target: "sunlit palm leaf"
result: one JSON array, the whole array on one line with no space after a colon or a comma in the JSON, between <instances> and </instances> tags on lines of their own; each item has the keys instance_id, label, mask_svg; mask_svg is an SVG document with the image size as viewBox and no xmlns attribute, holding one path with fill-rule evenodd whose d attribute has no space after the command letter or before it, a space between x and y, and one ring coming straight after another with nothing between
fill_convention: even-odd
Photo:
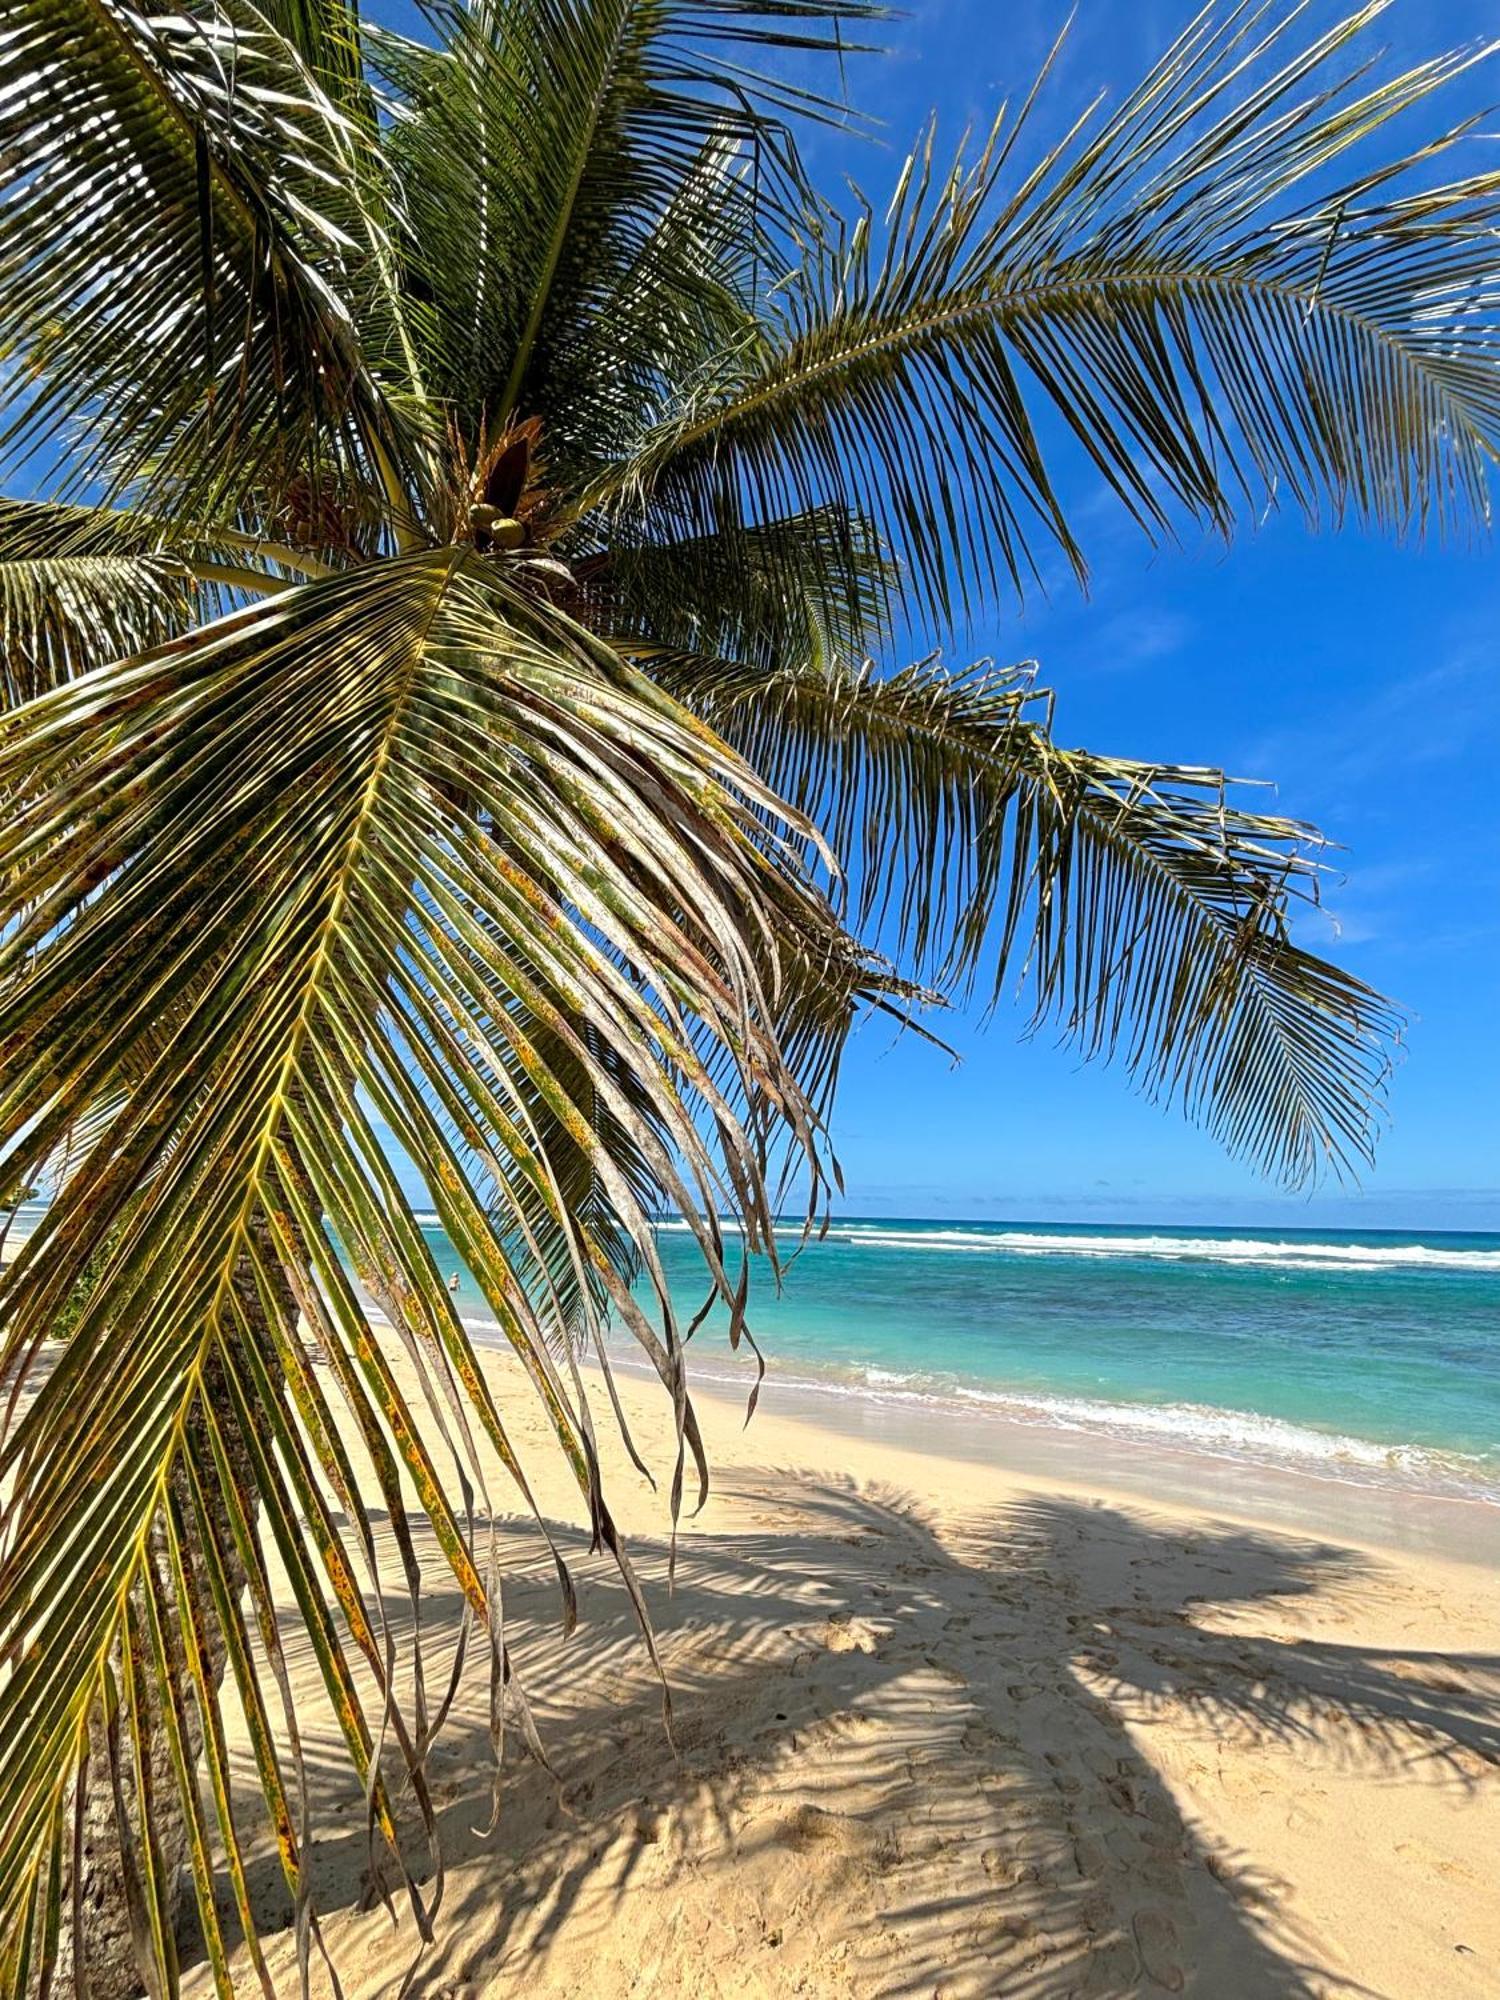
<instances>
[{"instance_id":1,"label":"sunlit palm leaf","mask_svg":"<svg viewBox=\"0 0 1500 2000\"><path fill-rule=\"evenodd\" d=\"M321 93L292 50L252 8L228 5L199 20L168 9L129 10L110 0L17 0L8 15L4 56L9 87L0 101L0 358L11 364L14 409L4 435L10 458L46 447L79 421L87 428L69 440L73 481L148 482L154 502L224 518L233 506L280 493L293 481L314 492L387 462L408 463L407 433L361 351L354 306L381 285L378 225L363 194L376 171L365 140Z\"/></svg>"},{"instance_id":2,"label":"sunlit palm leaf","mask_svg":"<svg viewBox=\"0 0 1500 2000\"><path fill-rule=\"evenodd\" d=\"M988 977L997 998L1008 974L1030 981L1037 1022L1054 1021L1090 1055L1118 1053L1151 1094L1181 1100L1234 1150L1294 1182L1368 1157L1395 1015L1365 983L1309 953L1293 936L1291 921L1318 893L1320 836L1299 822L1250 812L1218 773L1064 750L1051 739L1050 702L1027 671L950 673L934 660L890 676L832 665L764 672L736 663L666 655L651 665L656 678L713 724L790 801L813 817L852 869L852 912L899 959L910 957L944 988Z\"/></svg>"},{"instance_id":3,"label":"sunlit palm leaf","mask_svg":"<svg viewBox=\"0 0 1500 2000\"><path fill-rule=\"evenodd\" d=\"M767 243L762 207L801 205L802 183L786 193L791 147L786 115L832 110L822 97L778 80L774 61L788 52L846 52L848 28L882 11L863 0L481 0L474 7L434 6L440 50L376 33L371 50L402 101L392 145L407 189L413 283L428 305L436 341L431 385L451 402L464 435L540 411L547 417L554 474L597 463L606 436L638 428L642 404L673 374L744 326L742 294L755 250Z\"/></svg>"},{"instance_id":4,"label":"sunlit palm leaf","mask_svg":"<svg viewBox=\"0 0 1500 2000\"><path fill-rule=\"evenodd\" d=\"M625 650L724 656L770 669L788 661L863 656L881 631L894 578L880 558L870 526L837 507L752 526L739 534L634 544L623 534L575 564L587 620ZM829 577L846 579L848 587L829 592Z\"/></svg>"},{"instance_id":5,"label":"sunlit palm leaf","mask_svg":"<svg viewBox=\"0 0 1500 2000\"><path fill-rule=\"evenodd\" d=\"M1500 179L1492 170L1434 190L1383 160L1331 190L1328 173L1385 124L1447 83L1466 58L1436 60L1382 84L1333 78L1336 59L1381 8L1367 8L1252 83L1295 20L1249 6L1201 17L1107 121L1083 124L1029 172L1017 150L1029 112L1001 118L980 157L942 168L931 135L905 165L884 220L809 218L811 249L768 298L758 340L733 347L669 408L635 456L596 482L589 500L627 515L662 504L706 534L855 492L906 569L907 605L946 619L1000 578L1024 589L1048 542L1083 572L1083 556L1057 495L1038 411L1047 406L1147 530L1167 533L1177 509L1222 530L1241 505L1287 496L1311 515L1347 509L1396 529L1485 511L1485 472L1500 442L1494 243Z\"/></svg>"},{"instance_id":6,"label":"sunlit palm leaf","mask_svg":"<svg viewBox=\"0 0 1500 2000\"><path fill-rule=\"evenodd\" d=\"M322 564L310 554L224 526L202 529L144 512L0 498L0 705L13 706L105 661L139 651L216 613L234 593L265 597L287 588L300 575L322 573Z\"/></svg>"},{"instance_id":7,"label":"sunlit palm leaf","mask_svg":"<svg viewBox=\"0 0 1500 2000\"><path fill-rule=\"evenodd\" d=\"M11 707L34 697L102 659L127 655L187 626L200 613L197 584L182 563L153 546L153 537L126 516L113 533L86 513L0 500L0 706Z\"/></svg>"},{"instance_id":8,"label":"sunlit palm leaf","mask_svg":"<svg viewBox=\"0 0 1500 2000\"><path fill-rule=\"evenodd\" d=\"M375 101L366 73L358 7L345 0L269 0L260 10L276 30L296 48L307 67L334 103L354 121L372 130L376 117Z\"/></svg>"}]
</instances>

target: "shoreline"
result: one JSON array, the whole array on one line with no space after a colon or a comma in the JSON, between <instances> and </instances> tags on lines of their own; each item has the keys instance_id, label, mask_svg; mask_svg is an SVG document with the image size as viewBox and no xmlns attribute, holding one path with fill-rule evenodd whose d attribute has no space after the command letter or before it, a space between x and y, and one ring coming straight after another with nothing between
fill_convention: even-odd
<instances>
[{"instance_id":1,"label":"shoreline","mask_svg":"<svg viewBox=\"0 0 1500 2000\"><path fill-rule=\"evenodd\" d=\"M1067 1487L1132 1504L1161 1504L1186 1512L1211 1511L1252 1527L1329 1537L1379 1553L1429 1555L1500 1572L1500 1505L1490 1490L1469 1493L1426 1487L1402 1473L1278 1462L1111 1429L1015 1415L987 1401L873 1391L840 1383L825 1386L780 1374L771 1362L745 1436L750 1445L763 1418L940 1462L955 1460L1013 1477L1038 1490ZM721 1406L724 1423L742 1421L753 1376L697 1365L689 1355L689 1386L695 1403ZM611 1367L634 1381L656 1383L655 1371L634 1352L611 1352ZM468 1327L478 1346L504 1351L503 1341L472 1321ZM590 1358L584 1370L597 1379L598 1363Z\"/></svg>"},{"instance_id":2,"label":"shoreline","mask_svg":"<svg viewBox=\"0 0 1500 2000\"><path fill-rule=\"evenodd\" d=\"M1253 1513L1304 1529L1325 1521L1380 1548L1450 1550L1464 1560L1500 1568L1500 1442L1500 1403L1483 1423L1438 1425L1420 1404L1394 1419L1359 1398L1257 1395L1257 1383L1215 1373L1212 1351L1200 1372L1182 1368L1176 1380L1143 1370L1139 1386L1074 1367L1057 1371L1017 1353L993 1374L911 1330L920 1317L915 1293L911 1313L903 1312L902 1356L863 1341L822 1353L796 1326L760 1328L767 1365L761 1403L835 1432L1028 1472L1093 1480L1102 1464L1112 1489L1150 1499L1165 1491L1184 1505L1216 1504L1229 1480ZM1352 1254L1499 1269L1500 1237L1463 1232L1286 1228L1261 1238L1234 1226L1149 1226L881 1219L834 1218L829 1236L888 1249L917 1244L966 1253L978 1249L1041 1264L1062 1250L1097 1268L1123 1253L1172 1265L1198 1262L1201 1250L1251 1267L1308 1258L1327 1267ZM734 1356L709 1325L688 1352L692 1389L743 1408L756 1382L747 1349ZM466 1273L454 1304L475 1343L505 1352L504 1334ZM649 1381L655 1372L618 1328L607 1337L612 1365ZM1 1253L8 1259L37 1218L22 1210ZM438 1233L445 1270L457 1256L425 1209L415 1218L426 1234ZM664 1238L683 1233L687 1225L667 1220L658 1226ZM1475 1387L1480 1399L1500 1386L1485 1376Z\"/></svg>"},{"instance_id":3,"label":"shoreline","mask_svg":"<svg viewBox=\"0 0 1500 2000\"><path fill-rule=\"evenodd\" d=\"M1090 1440L1123 1469L1146 1457L1175 1467L1177 1489L1196 1499L1209 1481L1294 1478L1376 1494L1382 1510L1393 1492L1434 1499L1500 1510L1500 1360L1492 1335L1500 1303L1500 1237L1428 1234L1427 1242L1354 1241L1355 1232L1290 1231L1260 1239L1236 1232L965 1224L841 1218L811 1253L796 1293L766 1292L754 1328L773 1370L768 1393L843 1430L933 1436L965 1455L1013 1444L1031 1461L1040 1430L1067 1455L1070 1437ZM708 1321L691 1350L690 1373L703 1388L746 1400L755 1380L745 1349L731 1356L719 1321ZM669 1287L689 1304L684 1273L692 1250L681 1222L659 1229ZM478 1339L502 1337L465 1276L459 1309ZM1477 1529L1439 1530L1466 1547L1486 1538L1482 1514ZM607 1333L610 1353L631 1356L629 1339ZM447 1242L435 1228L428 1238L442 1255ZM1406 1544L1399 1519L1384 1534Z\"/></svg>"},{"instance_id":4,"label":"shoreline","mask_svg":"<svg viewBox=\"0 0 1500 2000\"><path fill-rule=\"evenodd\" d=\"M1019 1420L988 1409L914 1403L912 1411L881 1398L827 1397L787 1385L778 1391L768 1376L759 1407L788 1421L941 1460L955 1459L993 1469L1040 1489L1071 1488L1138 1506L1144 1502L1188 1513L1207 1511L1248 1526L1318 1535L1377 1553L1430 1554L1500 1571L1500 1507L1492 1498L1431 1491L1397 1481L1271 1463L1047 1422ZM702 1389L694 1395L731 1403L718 1384Z\"/></svg>"}]
</instances>

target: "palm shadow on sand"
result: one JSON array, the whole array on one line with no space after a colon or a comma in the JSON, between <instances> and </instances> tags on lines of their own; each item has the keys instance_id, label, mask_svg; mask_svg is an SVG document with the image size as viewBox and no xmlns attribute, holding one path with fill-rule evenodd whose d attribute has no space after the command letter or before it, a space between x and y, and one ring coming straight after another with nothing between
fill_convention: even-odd
<instances>
[{"instance_id":1,"label":"palm shadow on sand","mask_svg":"<svg viewBox=\"0 0 1500 2000\"><path fill-rule=\"evenodd\" d=\"M933 1532L908 1499L772 1470L728 1482L735 1532L683 1540L674 1597L664 1597L665 1550L637 1543L673 1685L675 1758L622 1593L602 1563L583 1557L584 1629L562 1648L548 1626L544 1568L513 1530L512 1637L565 1793L525 1758L508 1773L501 1822L492 1836L481 1695L456 1711L430 1772L450 1868L438 1936L412 1989L423 1994L526 1991L542 1965L645 1954L664 1992L981 1996L1049 2000L1190 1991L1219 2000L1278 2000L1369 1991L1340 1979L1288 1925L1278 1884L1190 1824L1137 1741L1163 1709L1187 1710L1219 1734L1319 1743L1319 1753L1423 1781L1469 1787L1500 1775L1500 1655L1385 1654L1323 1641L1243 1635L1233 1625L1249 1606L1316 1595L1324 1628L1361 1586L1361 1559L1344 1550L1220 1525L1189 1534L1097 1505L1039 1499ZM362 1810L343 1762L309 1747L313 1796L335 1804L316 1853L324 1911L353 1900L367 1857ZM696 1934L733 1938L735 1974L693 1977ZM423 1604L430 1634L457 1619L456 1604L439 1593ZM280 1892L269 1860L257 1876L259 1897L273 1921ZM406 1929L390 1946L393 1994L413 1940Z\"/></svg>"}]
</instances>

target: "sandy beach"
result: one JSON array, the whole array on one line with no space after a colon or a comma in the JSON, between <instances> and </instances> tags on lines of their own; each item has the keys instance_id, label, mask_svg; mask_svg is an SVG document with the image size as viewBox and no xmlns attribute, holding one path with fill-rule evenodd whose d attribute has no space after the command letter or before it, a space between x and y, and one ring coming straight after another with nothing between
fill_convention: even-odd
<instances>
[{"instance_id":1,"label":"sandy beach","mask_svg":"<svg viewBox=\"0 0 1500 2000\"><path fill-rule=\"evenodd\" d=\"M628 1466L600 1410L609 1493L648 1593L673 1702L675 1752L663 1729L660 1696L609 1558L588 1556L579 1511L508 1359L485 1352L545 1516L580 1581L580 1629L561 1644L550 1558L535 1527L514 1516L502 1531L508 1634L560 1784L510 1742L499 1826L487 1836L491 1788L484 1663L472 1658L430 1769L448 1867L437 1933L413 1987L427 1996L1045 1996L1191 1993L1213 2000L1361 1994L1416 2000L1500 1991L1500 1572L1493 1566L1495 1510L1235 1468L1050 1434L898 1434L901 1420L867 1409L830 1415L771 1394L747 1430L737 1402L699 1397L716 1486L680 1535L675 1593L667 1593L666 1503ZM306 1732L323 1929L351 1997L396 1993L417 1940L369 1902L363 1800L316 1708ZM442 1685L459 1613L434 1557L422 1610L429 1690ZM621 1390L643 1456L665 1475L672 1456L664 1395L628 1378ZM262 1842L253 1877L268 1926L287 1915L279 1870ZM296 1991L292 1939L269 1940L277 1993ZM410 1608L391 1560L386 1602L393 1629L410 1634ZM294 1669L313 1686L307 1647L293 1643Z\"/></svg>"}]
</instances>

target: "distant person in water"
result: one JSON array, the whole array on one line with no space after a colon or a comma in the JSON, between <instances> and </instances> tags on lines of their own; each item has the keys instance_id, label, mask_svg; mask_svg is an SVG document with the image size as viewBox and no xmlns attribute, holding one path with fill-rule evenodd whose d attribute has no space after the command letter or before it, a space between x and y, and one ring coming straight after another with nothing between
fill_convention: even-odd
<instances>
[{"instance_id":1,"label":"distant person in water","mask_svg":"<svg viewBox=\"0 0 1500 2000\"><path fill-rule=\"evenodd\" d=\"M460 1274L456 1272L451 1275L449 1282L449 1290L456 1293L460 1287Z\"/></svg>"}]
</instances>

